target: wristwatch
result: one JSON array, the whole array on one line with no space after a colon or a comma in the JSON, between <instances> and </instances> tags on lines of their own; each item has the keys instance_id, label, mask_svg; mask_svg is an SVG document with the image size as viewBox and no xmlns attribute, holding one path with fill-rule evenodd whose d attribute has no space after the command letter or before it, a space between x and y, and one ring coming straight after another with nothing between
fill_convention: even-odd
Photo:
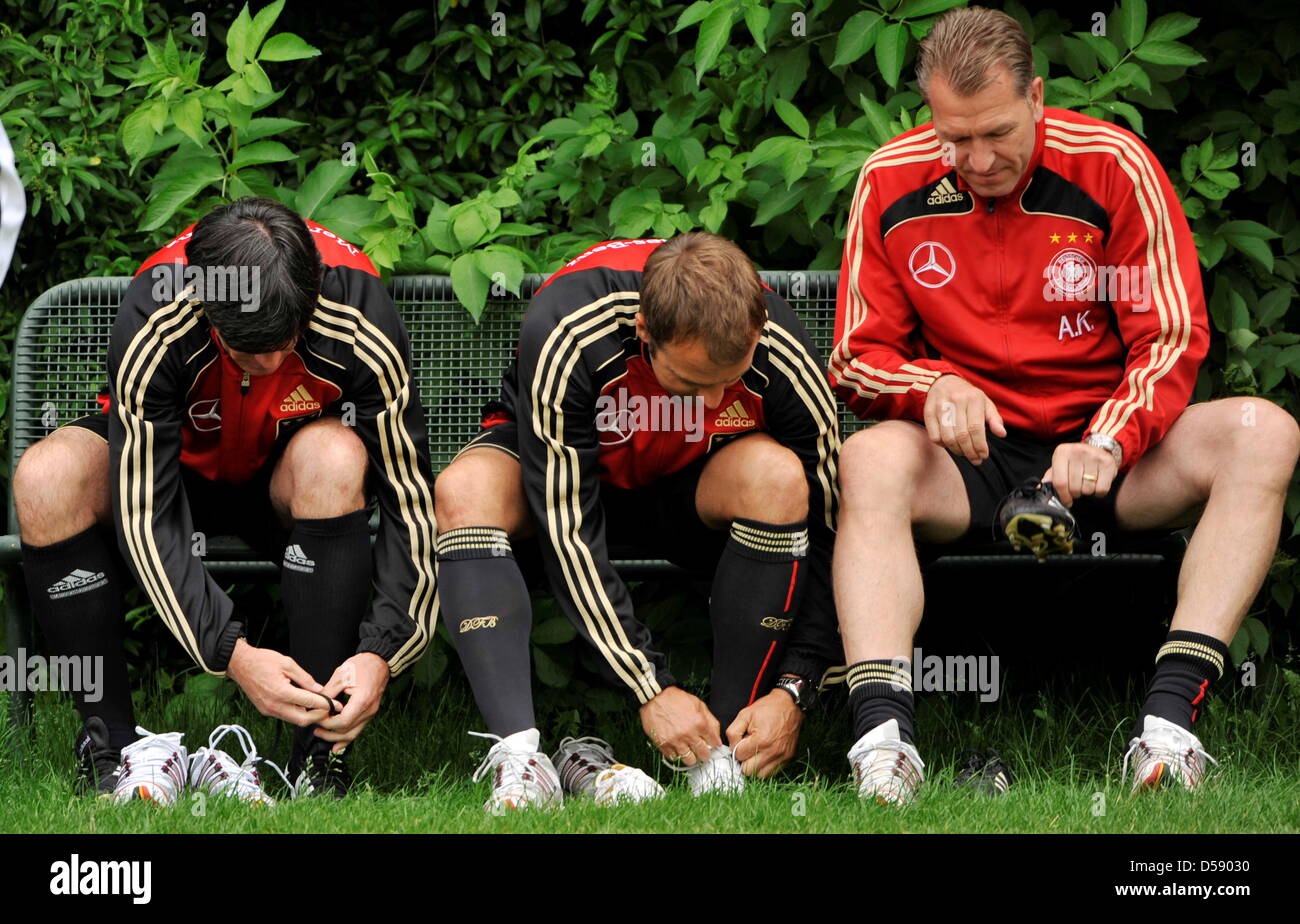
<instances>
[{"instance_id":1,"label":"wristwatch","mask_svg":"<svg viewBox=\"0 0 1300 924\"><path fill-rule=\"evenodd\" d=\"M1083 443L1101 448L1109 452L1115 459L1117 466L1122 464L1123 451L1119 443L1111 437L1106 435L1094 433L1086 437Z\"/></svg>"},{"instance_id":2,"label":"wristwatch","mask_svg":"<svg viewBox=\"0 0 1300 924\"><path fill-rule=\"evenodd\" d=\"M817 695L816 689L812 682L796 675L787 674L779 677L774 688L783 690L790 695L801 711L806 712L815 702Z\"/></svg>"}]
</instances>

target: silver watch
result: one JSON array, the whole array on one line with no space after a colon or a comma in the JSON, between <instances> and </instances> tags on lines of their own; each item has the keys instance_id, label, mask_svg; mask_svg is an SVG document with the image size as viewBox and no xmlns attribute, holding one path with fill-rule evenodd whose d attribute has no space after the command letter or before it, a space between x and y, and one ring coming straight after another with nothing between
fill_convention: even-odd
<instances>
[{"instance_id":1,"label":"silver watch","mask_svg":"<svg viewBox=\"0 0 1300 924\"><path fill-rule=\"evenodd\" d=\"M1109 452L1115 459L1117 466L1122 465L1123 452L1120 444L1110 436L1094 433L1087 436L1083 443L1101 448Z\"/></svg>"}]
</instances>

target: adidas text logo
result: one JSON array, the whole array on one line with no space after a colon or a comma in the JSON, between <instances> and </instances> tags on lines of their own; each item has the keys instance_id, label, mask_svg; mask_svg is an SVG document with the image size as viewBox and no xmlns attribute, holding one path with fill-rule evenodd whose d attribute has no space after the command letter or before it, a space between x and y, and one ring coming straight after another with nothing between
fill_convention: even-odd
<instances>
[{"instance_id":1,"label":"adidas text logo","mask_svg":"<svg viewBox=\"0 0 1300 924\"><path fill-rule=\"evenodd\" d=\"M289 569L305 573L314 573L315 561L308 558L298 544L292 544L285 549L283 564Z\"/></svg>"},{"instance_id":2,"label":"adidas text logo","mask_svg":"<svg viewBox=\"0 0 1300 924\"><path fill-rule=\"evenodd\" d=\"M715 422L715 426L740 429L750 428L756 426L756 421L748 415L739 399L738 399L721 413Z\"/></svg>"},{"instance_id":3,"label":"adidas text logo","mask_svg":"<svg viewBox=\"0 0 1300 924\"><path fill-rule=\"evenodd\" d=\"M47 588L50 599L59 599L87 592L106 583L106 576L104 572L93 573L82 569L76 569L64 578Z\"/></svg>"},{"instance_id":4,"label":"adidas text logo","mask_svg":"<svg viewBox=\"0 0 1300 924\"><path fill-rule=\"evenodd\" d=\"M965 194L957 190L952 184L949 178L945 176L934 189L926 200L928 205L940 205L953 203L964 200Z\"/></svg>"},{"instance_id":5,"label":"adidas text logo","mask_svg":"<svg viewBox=\"0 0 1300 924\"><path fill-rule=\"evenodd\" d=\"M304 386L301 385L283 399L280 405L280 411L298 413L308 411L321 410L321 404L313 398Z\"/></svg>"},{"instance_id":6,"label":"adidas text logo","mask_svg":"<svg viewBox=\"0 0 1300 924\"><path fill-rule=\"evenodd\" d=\"M498 617L494 615L470 618L461 621L459 625L459 632L463 633L477 629L484 628L492 628L496 626Z\"/></svg>"},{"instance_id":7,"label":"adidas text logo","mask_svg":"<svg viewBox=\"0 0 1300 924\"><path fill-rule=\"evenodd\" d=\"M780 631L785 631L789 629L792 623L792 618L781 618L769 616L763 618L760 622L760 627Z\"/></svg>"}]
</instances>

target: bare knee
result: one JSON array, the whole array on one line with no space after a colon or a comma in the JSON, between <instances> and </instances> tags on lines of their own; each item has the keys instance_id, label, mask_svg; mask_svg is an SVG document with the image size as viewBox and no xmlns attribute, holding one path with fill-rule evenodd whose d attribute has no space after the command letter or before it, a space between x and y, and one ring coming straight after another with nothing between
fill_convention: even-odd
<instances>
[{"instance_id":1,"label":"bare knee","mask_svg":"<svg viewBox=\"0 0 1300 924\"><path fill-rule=\"evenodd\" d=\"M471 526L500 528L513 536L526 532L529 520L523 488L521 465L512 456L491 447L470 451L460 456L438 475L434 483L435 507L439 533Z\"/></svg>"},{"instance_id":2,"label":"bare knee","mask_svg":"<svg viewBox=\"0 0 1300 924\"><path fill-rule=\"evenodd\" d=\"M344 515L365 507L364 488L368 458L365 445L352 429L338 421L326 420L307 426L291 439L279 464L273 490L285 495L278 498L294 518L324 518Z\"/></svg>"},{"instance_id":3,"label":"bare knee","mask_svg":"<svg viewBox=\"0 0 1300 924\"><path fill-rule=\"evenodd\" d=\"M12 488L22 541L35 546L48 545L77 535L96 523L107 521L111 511L108 490L108 445L96 435L74 428L67 428L56 432L29 447L20 459L13 477Z\"/></svg>"},{"instance_id":4,"label":"bare knee","mask_svg":"<svg viewBox=\"0 0 1300 924\"><path fill-rule=\"evenodd\" d=\"M840 493L842 507L848 513L858 508L875 509L886 507L910 511L917 486L924 473L927 452L932 447L924 431L909 422L899 421L885 421L857 432L844 442L839 459Z\"/></svg>"},{"instance_id":5,"label":"bare knee","mask_svg":"<svg viewBox=\"0 0 1300 924\"><path fill-rule=\"evenodd\" d=\"M1283 492L1288 486L1300 455L1300 428L1292 415L1274 403L1258 398L1227 399L1225 411L1227 466L1221 469L1231 478L1265 482Z\"/></svg>"},{"instance_id":6,"label":"bare knee","mask_svg":"<svg viewBox=\"0 0 1300 924\"><path fill-rule=\"evenodd\" d=\"M799 457L791 450L771 439L759 441L750 436L745 462L731 489L736 508L732 517L738 516L770 523L789 523L805 519L808 514L809 494L805 471Z\"/></svg>"}]
</instances>

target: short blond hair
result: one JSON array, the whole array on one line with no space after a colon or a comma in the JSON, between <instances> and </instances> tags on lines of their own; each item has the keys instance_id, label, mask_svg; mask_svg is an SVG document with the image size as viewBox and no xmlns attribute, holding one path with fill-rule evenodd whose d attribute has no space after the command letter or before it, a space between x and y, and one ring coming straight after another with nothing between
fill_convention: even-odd
<instances>
[{"instance_id":1,"label":"short blond hair","mask_svg":"<svg viewBox=\"0 0 1300 924\"><path fill-rule=\"evenodd\" d=\"M920 44L917 62L917 77L922 95L927 101L930 82L935 76L941 76L955 94L965 97L975 95L995 79L998 66L1005 66L1010 72L1016 92L1025 96L1034 75L1032 48L1020 23L1005 13L980 7L953 9L938 20L929 34Z\"/></svg>"}]
</instances>

